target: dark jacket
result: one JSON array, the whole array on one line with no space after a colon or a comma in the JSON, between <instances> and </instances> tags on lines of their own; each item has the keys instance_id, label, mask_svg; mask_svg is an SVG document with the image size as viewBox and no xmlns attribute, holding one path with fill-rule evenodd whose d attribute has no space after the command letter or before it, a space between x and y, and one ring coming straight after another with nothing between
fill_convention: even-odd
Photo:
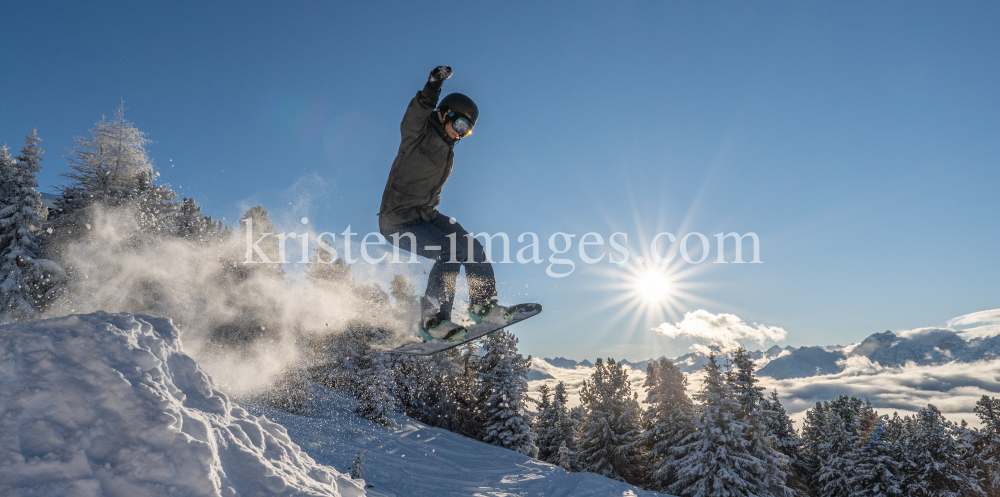
<instances>
[{"instance_id":1,"label":"dark jacket","mask_svg":"<svg viewBox=\"0 0 1000 497\"><path fill-rule=\"evenodd\" d=\"M440 93L428 84L410 102L401 124L401 142L398 153L391 167L383 195L379 215L379 226L401 226L415 223L422 219L429 222L437 213L436 207L440 202L440 193L452 170L454 141L447 137L434 112Z\"/></svg>"}]
</instances>

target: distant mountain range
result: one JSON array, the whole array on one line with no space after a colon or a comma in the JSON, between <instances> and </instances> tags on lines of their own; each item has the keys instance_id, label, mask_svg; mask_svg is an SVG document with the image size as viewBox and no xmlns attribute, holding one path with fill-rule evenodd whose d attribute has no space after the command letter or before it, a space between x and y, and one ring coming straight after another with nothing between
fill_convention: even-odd
<instances>
[{"instance_id":1,"label":"distant mountain range","mask_svg":"<svg viewBox=\"0 0 1000 497\"><path fill-rule=\"evenodd\" d=\"M904 366L909 363L920 365L937 365L955 362L973 362L1000 358L1000 335L984 338L963 339L954 329L927 328L908 331L898 335L890 331L873 334L860 343L846 346L772 347L764 351L750 351L751 355L758 365L758 375L781 379L799 378L839 373L847 367L852 357L863 357L884 367ZM699 372L708 361L707 355L701 352L693 352L671 360L685 373ZM560 357L543 360L553 366L572 369L578 366L593 367L592 362L585 360L580 362ZM635 369L644 370L651 360L636 362L620 361Z\"/></svg>"}]
</instances>

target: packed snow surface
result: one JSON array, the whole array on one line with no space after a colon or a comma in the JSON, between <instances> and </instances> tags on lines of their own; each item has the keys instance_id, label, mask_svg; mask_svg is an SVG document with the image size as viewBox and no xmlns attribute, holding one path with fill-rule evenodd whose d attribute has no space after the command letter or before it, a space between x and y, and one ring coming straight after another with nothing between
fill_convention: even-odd
<instances>
[{"instance_id":1,"label":"packed snow surface","mask_svg":"<svg viewBox=\"0 0 1000 497\"><path fill-rule=\"evenodd\" d=\"M283 426L248 413L214 388L210 379L181 348L178 331L167 319L139 315L96 313L36 321L0 327L0 496L255 496L259 495L364 496L362 484L325 465L318 464L291 441Z\"/></svg>"},{"instance_id":2,"label":"packed snow surface","mask_svg":"<svg viewBox=\"0 0 1000 497\"><path fill-rule=\"evenodd\" d=\"M289 436L320 463L347 469L361 451L367 451L364 460L364 479L370 486L367 495L381 497L525 497L656 497L664 494L648 491L592 473L573 473L506 449L484 443L441 429L430 427L403 415L395 415L398 430L391 430L353 414L356 404L353 399L336 391L314 384L315 403L313 417L300 416L264 406L247 404L247 410L276 421L287 428Z\"/></svg>"}]
</instances>

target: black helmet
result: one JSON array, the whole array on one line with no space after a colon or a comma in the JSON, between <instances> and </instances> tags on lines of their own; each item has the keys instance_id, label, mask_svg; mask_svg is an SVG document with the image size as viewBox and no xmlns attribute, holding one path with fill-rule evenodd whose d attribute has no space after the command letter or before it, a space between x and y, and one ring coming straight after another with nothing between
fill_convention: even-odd
<instances>
[{"instance_id":1,"label":"black helmet","mask_svg":"<svg viewBox=\"0 0 1000 497\"><path fill-rule=\"evenodd\" d=\"M438 108L441 110L447 110L466 115L469 119L471 124L474 126L478 118L479 111L477 106L473 100L465 95L460 93L451 93L443 98L440 102Z\"/></svg>"}]
</instances>

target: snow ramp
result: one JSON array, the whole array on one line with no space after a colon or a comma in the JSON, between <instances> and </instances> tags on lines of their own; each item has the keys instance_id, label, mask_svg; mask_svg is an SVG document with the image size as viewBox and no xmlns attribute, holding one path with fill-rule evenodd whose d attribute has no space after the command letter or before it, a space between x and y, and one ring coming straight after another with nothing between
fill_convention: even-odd
<instances>
[{"instance_id":1,"label":"snow ramp","mask_svg":"<svg viewBox=\"0 0 1000 497\"><path fill-rule=\"evenodd\" d=\"M285 427L248 413L214 388L211 380L181 348L178 331L167 318L101 312L0 326L0 496L31 496L332 496L351 497L365 495L361 483L313 460L289 439Z\"/></svg>"}]
</instances>

